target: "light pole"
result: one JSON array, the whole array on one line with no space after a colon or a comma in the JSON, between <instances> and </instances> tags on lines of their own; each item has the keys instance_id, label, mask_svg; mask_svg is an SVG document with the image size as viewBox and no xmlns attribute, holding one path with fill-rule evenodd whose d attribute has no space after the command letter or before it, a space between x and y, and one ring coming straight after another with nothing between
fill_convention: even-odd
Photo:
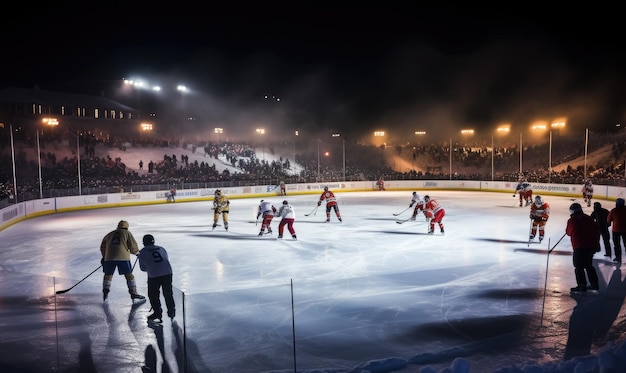
<instances>
[{"instance_id":1,"label":"light pole","mask_svg":"<svg viewBox=\"0 0 626 373\"><path fill-rule=\"evenodd\" d=\"M415 170L415 164L417 155L416 154L416 148L417 147L413 146L412 163L412 168L414 172ZM420 130L416 131L415 130L414 134L419 137L420 136L424 136L426 135L426 131ZM420 143L421 145L421 142Z\"/></svg>"},{"instance_id":2,"label":"light pole","mask_svg":"<svg viewBox=\"0 0 626 373\"><path fill-rule=\"evenodd\" d=\"M587 177L587 164L588 144L589 132L588 128L586 128L585 135L585 139L584 158L584 178L586 181Z\"/></svg>"},{"instance_id":3,"label":"light pole","mask_svg":"<svg viewBox=\"0 0 626 373\"><path fill-rule=\"evenodd\" d=\"M346 179L346 164L345 141L346 143L345 139L342 139L342 157L343 155L342 163L343 177L343 181L347 180ZM339 133L334 133L330 136L335 137L341 137L341 134Z\"/></svg>"},{"instance_id":4,"label":"light pole","mask_svg":"<svg viewBox=\"0 0 626 373\"><path fill-rule=\"evenodd\" d=\"M510 124L500 124L496 129L496 134L500 136L504 136L510 132ZM495 169L495 149L494 138L492 134L492 181L494 181Z\"/></svg>"},{"instance_id":5,"label":"light pole","mask_svg":"<svg viewBox=\"0 0 626 373\"><path fill-rule=\"evenodd\" d=\"M522 134L520 131L520 137L519 162L519 174L521 175L523 174L522 157L523 148L522 145Z\"/></svg>"},{"instance_id":6,"label":"light pole","mask_svg":"<svg viewBox=\"0 0 626 373\"><path fill-rule=\"evenodd\" d=\"M214 128L214 132L216 135L217 140L216 140L219 146L219 138L220 134L224 133L223 132L223 128L221 128L217 127L219 128Z\"/></svg>"},{"instance_id":7,"label":"light pole","mask_svg":"<svg viewBox=\"0 0 626 373\"><path fill-rule=\"evenodd\" d=\"M82 195L81 177L80 156L80 144L79 140L80 136L80 132L78 129L76 135L70 133L71 135L76 137L77 141L77 160L78 180L78 195Z\"/></svg>"},{"instance_id":8,"label":"light pole","mask_svg":"<svg viewBox=\"0 0 626 373\"><path fill-rule=\"evenodd\" d=\"M450 137L449 148L449 180L452 180L452 137Z\"/></svg>"},{"instance_id":9,"label":"light pole","mask_svg":"<svg viewBox=\"0 0 626 373\"><path fill-rule=\"evenodd\" d=\"M345 147L346 139L342 140L343 144L343 180L345 183L346 179L346 154Z\"/></svg>"},{"instance_id":10,"label":"light pole","mask_svg":"<svg viewBox=\"0 0 626 373\"><path fill-rule=\"evenodd\" d=\"M549 141L549 168L548 183L551 183L552 165L552 137L553 137L552 133L554 129L557 129L559 134L560 133L560 129L565 127L565 122L563 119L552 122L550 126Z\"/></svg>"},{"instance_id":11,"label":"light pole","mask_svg":"<svg viewBox=\"0 0 626 373\"><path fill-rule=\"evenodd\" d=\"M257 134L261 136L263 136L265 133L265 129L263 128L257 128L256 131ZM265 139L262 139L262 144L263 160L265 160L264 140Z\"/></svg>"}]
</instances>

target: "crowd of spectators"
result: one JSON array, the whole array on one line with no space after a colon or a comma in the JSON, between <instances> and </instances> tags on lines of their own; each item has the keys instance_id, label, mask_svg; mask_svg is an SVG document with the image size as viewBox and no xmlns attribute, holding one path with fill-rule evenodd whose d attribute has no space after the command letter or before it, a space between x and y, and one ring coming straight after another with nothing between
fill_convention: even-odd
<instances>
[{"instance_id":1,"label":"crowd of spectators","mask_svg":"<svg viewBox=\"0 0 626 373\"><path fill-rule=\"evenodd\" d=\"M519 143L494 147L484 143L454 143L422 144L412 146L378 147L369 145L351 144L350 154L354 154L344 166L339 162L320 162L317 152L308 150L304 147L295 153L295 164L300 166L297 173L290 160L281 158L277 161L268 161L258 158L252 145L244 143L202 141L193 143L180 139L132 139L116 140L109 137L100 138L92 133L85 133L80 136L81 154L77 155L74 148L71 153L58 160L56 152L47 150L49 146L64 139L54 138L40 144L40 159L29 159L27 155L37 145L32 138L23 138L16 144L17 153L0 152L0 199L11 199L14 189L25 199L56 196L77 194L82 188L82 194L105 193L127 190L145 190L151 186L161 189L177 188L220 187L242 185L273 185L283 181L291 183L323 181L328 182L346 180L376 180L383 175L386 180L447 179L516 181L519 176L520 160ZM626 143L624 137L613 134L597 134L586 144L579 139L560 138L552 143L529 146L523 147L523 173L530 182L581 184L586 177L592 177L595 184L624 185L624 158ZM126 166L122 158L97 157L95 147L125 147L129 143L134 147L155 147L164 149L163 159L156 162L150 161L147 174ZM612 146L609 159L604 158L588 167L579 166L560 169L550 168L547 160L549 151L553 165L564 164L584 155L585 146L592 152L608 145ZM409 171L395 171L386 159L385 152L391 152L400 159L415 166ZM188 156L171 154L173 149L182 148L202 153L207 160L189 162ZM235 171L218 171L215 164L218 160L228 163ZM79 160L81 167L81 186L78 185L77 170ZM39 171L43 182L39 184ZM15 180L17 188L12 187Z\"/></svg>"}]
</instances>

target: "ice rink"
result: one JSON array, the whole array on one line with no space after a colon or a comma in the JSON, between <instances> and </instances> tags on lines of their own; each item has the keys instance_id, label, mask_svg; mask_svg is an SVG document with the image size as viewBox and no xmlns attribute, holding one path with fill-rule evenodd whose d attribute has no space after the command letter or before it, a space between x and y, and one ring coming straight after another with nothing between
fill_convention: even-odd
<instances>
[{"instance_id":1,"label":"ice rink","mask_svg":"<svg viewBox=\"0 0 626 373\"><path fill-rule=\"evenodd\" d=\"M149 369L160 372L359 372L364 368L379 372L416 372L427 364L438 370L450 366L456 356L468 360L472 372L487 372L510 365L559 363L567 357L594 353L624 334L626 319L622 308L626 287L620 268L603 256L604 249L593 259L600 278L600 293L571 297L569 289L575 285L569 237L563 237L571 198L542 196L552 207L543 242L528 243L530 224L529 207L520 208L513 194L416 190L421 195L428 194L445 208L445 234L428 235L425 217L397 224L410 216L411 191L336 193L344 222L339 222L333 212L328 224L323 206L312 215L319 194L268 197L278 208L285 198L296 208L297 241L289 239L277 240L279 218L272 221L273 234L260 237L255 211L261 198L231 199L229 231L220 226L212 230L213 215L210 201L90 210L43 216L21 222L0 232L1 321L0 366L6 372L136 372ZM102 272L97 271L67 293L55 296L55 291L71 287L100 265L100 240L122 220L127 220L138 243L148 233L168 250L174 270L174 284L177 289L177 317L158 326L148 325L149 303L131 303L123 276L115 275L109 301L102 302ZM146 295L146 275L136 267L135 272L140 293ZM615 203L601 200L602 205L610 210Z\"/></svg>"}]
</instances>

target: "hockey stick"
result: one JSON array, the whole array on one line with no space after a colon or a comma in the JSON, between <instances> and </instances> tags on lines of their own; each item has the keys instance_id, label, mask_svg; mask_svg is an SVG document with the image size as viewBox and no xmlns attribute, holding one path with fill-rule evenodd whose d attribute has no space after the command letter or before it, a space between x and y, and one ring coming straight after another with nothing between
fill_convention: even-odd
<instances>
[{"instance_id":1,"label":"hockey stick","mask_svg":"<svg viewBox=\"0 0 626 373\"><path fill-rule=\"evenodd\" d=\"M413 206L409 206L409 207L402 211L403 212L397 213L393 213L394 216L398 216L402 214L412 207Z\"/></svg>"},{"instance_id":2,"label":"hockey stick","mask_svg":"<svg viewBox=\"0 0 626 373\"><path fill-rule=\"evenodd\" d=\"M535 220L531 218L530 221L529 233L528 234L529 238L527 246L528 247L530 246L531 240L530 235L531 237L532 232L533 220Z\"/></svg>"},{"instance_id":3,"label":"hockey stick","mask_svg":"<svg viewBox=\"0 0 626 373\"><path fill-rule=\"evenodd\" d=\"M101 265L86 276L71 287L67 289L63 290L56 291L56 294L63 294L67 292L68 292L86 279L94 273L101 268L102 268L102 263Z\"/></svg>"},{"instance_id":4,"label":"hockey stick","mask_svg":"<svg viewBox=\"0 0 626 373\"><path fill-rule=\"evenodd\" d=\"M307 214L305 212L304 216L310 216L311 214L315 215L319 207L319 205L315 207L311 212Z\"/></svg>"},{"instance_id":5,"label":"hockey stick","mask_svg":"<svg viewBox=\"0 0 626 373\"><path fill-rule=\"evenodd\" d=\"M546 266L546 270L544 284L544 290L542 308L541 322L543 325L543 319L544 313L547 284L548 275L549 263L549 258L550 254L556 247L566 235L568 233L564 233L563 235L551 249L550 246L550 240L549 238L548 245L549 249L547 255Z\"/></svg>"},{"instance_id":6,"label":"hockey stick","mask_svg":"<svg viewBox=\"0 0 626 373\"><path fill-rule=\"evenodd\" d=\"M138 261L139 257L138 254L135 260L131 269L131 273L133 272L136 265Z\"/></svg>"},{"instance_id":7,"label":"hockey stick","mask_svg":"<svg viewBox=\"0 0 626 373\"><path fill-rule=\"evenodd\" d=\"M399 224L403 224L404 222L411 221L411 220L416 221L416 223L422 222L420 221L422 220L418 221L411 216L412 217L402 220L397 220L396 223ZM428 219L424 221L428 223L431 220L429 219Z\"/></svg>"}]
</instances>

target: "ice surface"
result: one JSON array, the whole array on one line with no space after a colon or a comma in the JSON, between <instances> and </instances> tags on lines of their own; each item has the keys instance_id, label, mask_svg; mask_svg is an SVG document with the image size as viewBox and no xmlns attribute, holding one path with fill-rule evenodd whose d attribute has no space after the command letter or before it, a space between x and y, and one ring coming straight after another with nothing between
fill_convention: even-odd
<instances>
[{"instance_id":1,"label":"ice surface","mask_svg":"<svg viewBox=\"0 0 626 373\"><path fill-rule=\"evenodd\" d=\"M99 240L124 218L139 243L143 234L154 234L157 243L168 250L174 269L174 285L186 294L187 310L185 325L180 313L174 322L166 320L160 332L144 323L150 307L148 303L131 306L122 276L114 276L110 305L102 307L100 271L69 292L55 297L66 308L79 307L86 332L73 331L90 341L91 363L101 371L130 371L147 363L149 354L156 354L162 371L183 371L180 359L168 349L177 345L181 327L187 328L187 352L196 358L187 371L226 372L294 371L292 343L295 339L298 371L339 372L405 372L450 370L484 372L532 363L535 371L554 371L556 364L582 364L579 358L563 362L565 357L593 354L583 362L600 365L597 355L603 353L605 366L620 368L626 367L623 351L606 347L608 342L622 342L625 318L621 310L626 289L621 269L598 253L594 262L600 276L600 291L598 295L570 296L569 289L575 285L569 237L563 237L571 198L544 196L552 211L543 243L529 243L529 207L520 208L510 194L444 191L417 192L436 198L446 210L444 236L436 226L435 235L427 235L427 223L421 214L415 222L395 223L410 216L410 211L394 217L409 206L411 191L337 193L343 221L339 223L332 212L329 224L323 208L306 218L316 205L318 194L269 198L278 206L285 197L295 208L298 240L277 240L278 218L272 223L273 235L258 238L259 226L255 221L258 199L231 198L230 228L210 230L213 220L210 201L82 211L39 217L14 225L1 232L0 262L3 270L41 276L41 297L55 292L48 288L53 277L55 290L70 287L100 264ZM145 295L146 274L136 271L140 291ZM2 287L2 297L6 300L19 290ZM7 338L1 341L2 351L16 342ZM3 316L2 329L17 321ZM28 328L28 320L18 319L22 328ZM292 289L295 337L292 332ZM123 346L122 352L110 347Z\"/></svg>"}]
</instances>

